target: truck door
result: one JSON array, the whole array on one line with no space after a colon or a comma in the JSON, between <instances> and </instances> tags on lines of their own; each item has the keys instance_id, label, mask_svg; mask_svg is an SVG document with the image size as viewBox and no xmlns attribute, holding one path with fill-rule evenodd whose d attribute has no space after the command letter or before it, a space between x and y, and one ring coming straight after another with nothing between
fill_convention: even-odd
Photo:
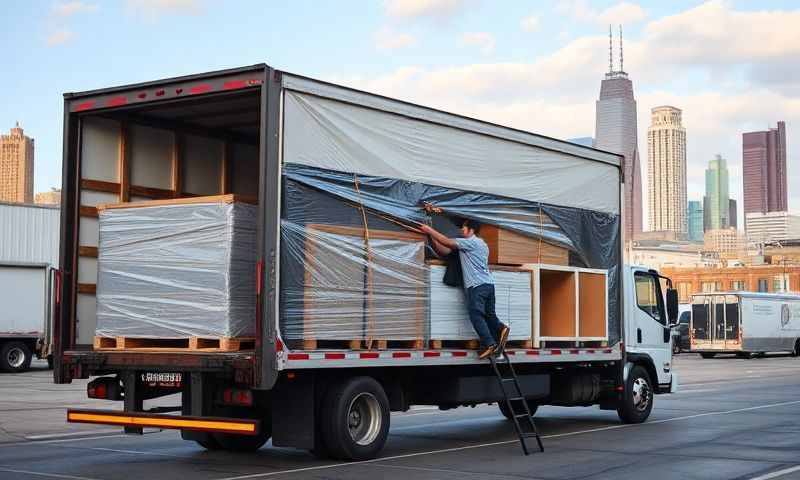
<instances>
[{"instance_id":1,"label":"truck door","mask_svg":"<svg viewBox=\"0 0 800 480\"><path fill-rule=\"evenodd\" d=\"M633 309L633 325L632 338L628 338L628 352L647 353L653 361L658 377L658 384L666 384L671 382L671 331L668 327L667 317L664 305L664 298L662 294L658 278L649 272L638 271L634 273L635 297L635 305Z\"/></svg>"}]
</instances>

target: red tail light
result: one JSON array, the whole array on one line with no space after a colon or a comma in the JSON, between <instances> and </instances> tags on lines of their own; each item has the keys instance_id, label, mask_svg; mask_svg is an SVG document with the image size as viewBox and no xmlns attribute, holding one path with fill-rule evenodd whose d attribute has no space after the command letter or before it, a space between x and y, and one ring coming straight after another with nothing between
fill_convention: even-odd
<instances>
[{"instance_id":1,"label":"red tail light","mask_svg":"<svg viewBox=\"0 0 800 480\"><path fill-rule=\"evenodd\" d=\"M228 388L223 391L223 404L228 405L249 407L253 405L253 395L251 390Z\"/></svg>"}]
</instances>

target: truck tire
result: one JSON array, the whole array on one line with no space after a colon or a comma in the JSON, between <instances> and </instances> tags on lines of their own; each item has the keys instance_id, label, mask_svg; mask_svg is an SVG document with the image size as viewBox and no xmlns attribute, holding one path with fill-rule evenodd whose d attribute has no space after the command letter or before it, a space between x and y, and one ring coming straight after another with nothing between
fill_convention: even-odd
<instances>
[{"instance_id":1,"label":"truck tire","mask_svg":"<svg viewBox=\"0 0 800 480\"><path fill-rule=\"evenodd\" d=\"M511 420L512 415L507 406L506 401L500 400L498 403L499 410L506 419ZM527 400L528 407L532 416L535 416L538 406L533 400Z\"/></svg>"},{"instance_id":2,"label":"truck tire","mask_svg":"<svg viewBox=\"0 0 800 480\"><path fill-rule=\"evenodd\" d=\"M212 434L207 433L202 439L195 439L195 442L202 447L207 450L213 451L222 449L218 442L214 439Z\"/></svg>"},{"instance_id":3,"label":"truck tire","mask_svg":"<svg viewBox=\"0 0 800 480\"><path fill-rule=\"evenodd\" d=\"M714 358L716 354L714 353L700 353L700 356L704 359L709 359Z\"/></svg>"},{"instance_id":4,"label":"truck tire","mask_svg":"<svg viewBox=\"0 0 800 480\"><path fill-rule=\"evenodd\" d=\"M251 452L259 449L271 438L271 420L267 414L266 418L262 418L260 432L256 435L245 435L221 433L210 433L204 438L195 440L199 445L208 450L222 450L238 452ZM214 416L233 418L253 418L255 412L251 409L229 407L215 410ZM255 417L265 417L256 413Z\"/></svg>"},{"instance_id":5,"label":"truck tire","mask_svg":"<svg viewBox=\"0 0 800 480\"><path fill-rule=\"evenodd\" d=\"M388 436L390 417L389 402L382 386L373 378L361 376L348 379L329 389L322 406L321 431L326 452L333 458L349 461L367 460L376 457L385 444Z\"/></svg>"},{"instance_id":6,"label":"truck tire","mask_svg":"<svg viewBox=\"0 0 800 480\"><path fill-rule=\"evenodd\" d=\"M654 391L650 377L645 368L639 365L635 365L630 371L626 383L623 398L617 409L618 415L620 419L623 423L634 424L644 422L649 416L653 407Z\"/></svg>"},{"instance_id":7,"label":"truck tire","mask_svg":"<svg viewBox=\"0 0 800 480\"><path fill-rule=\"evenodd\" d=\"M791 355L797 357L800 356L800 339L799 339L797 340L796 340L794 349Z\"/></svg>"},{"instance_id":8,"label":"truck tire","mask_svg":"<svg viewBox=\"0 0 800 480\"><path fill-rule=\"evenodd\" d=\"M12 341L1 345L0 348L0 371L15 373L25 372L29 369L32 359L32 353L29 347L24 342Z\"/></svg>"}]
</instances>

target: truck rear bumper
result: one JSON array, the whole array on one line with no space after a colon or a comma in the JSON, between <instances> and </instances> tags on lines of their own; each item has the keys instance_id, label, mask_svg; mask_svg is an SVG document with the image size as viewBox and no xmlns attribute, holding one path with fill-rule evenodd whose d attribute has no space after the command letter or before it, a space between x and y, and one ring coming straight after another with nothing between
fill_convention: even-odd
<instances>
[{"instance_id":1,"label":"truck rear bumper","mask_svg":"<svg viewBox=\"0 0 800 480\"><path fill-rule=\"evenodd\" d=\"M137 412L125 412L108 410L68 409L67 414L67 422L72 423L83 423L109 425L138 428L159 428L236 434L243 435L257 435L260 430L260 421L253 419L238 419L215 417L204 417L152 414Z\"/></svg>"}]
</instances>

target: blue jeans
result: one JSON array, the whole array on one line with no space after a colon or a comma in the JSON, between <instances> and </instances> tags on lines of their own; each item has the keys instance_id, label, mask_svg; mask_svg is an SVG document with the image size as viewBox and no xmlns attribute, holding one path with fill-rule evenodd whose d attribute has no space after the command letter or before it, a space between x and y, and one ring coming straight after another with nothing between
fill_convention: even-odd
<instances>
[{"instance_id":1,"label":"blue jeans","mask_svg":"<svg viewBox=\"0 0 800 480\"><path fill-rule=\"evenodd\" d=\"M493 284L483 284L466 289L467 304L470 320L474 328L480 339L480 343L483 348L498 343L499 339L499 331L503 325L497 316L495 310L495 288Z\"/></svg>"}]
</instances>

